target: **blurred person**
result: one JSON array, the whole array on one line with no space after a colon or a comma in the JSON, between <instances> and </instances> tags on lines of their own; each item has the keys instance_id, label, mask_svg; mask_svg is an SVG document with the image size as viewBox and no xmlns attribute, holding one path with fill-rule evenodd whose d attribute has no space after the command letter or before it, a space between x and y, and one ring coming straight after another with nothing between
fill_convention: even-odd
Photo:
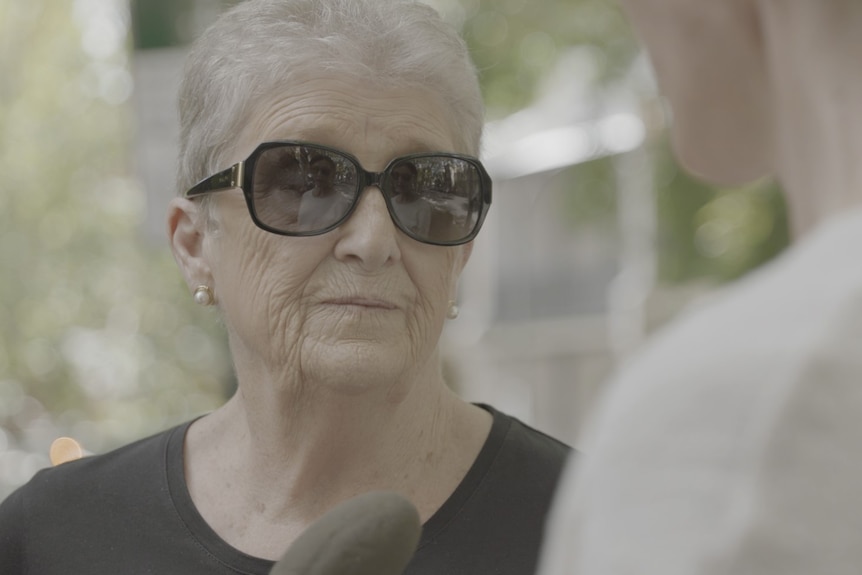
<instances>
[{"instance_id":1,"label":"blurred person","mask_svg":"<svg viewBox=\"0 0 862 575\"><path fill-rule=\"evenodd\" d=\"M411 162L404 162L395 169L391 174L394 196L396 200L401 203L405 203L412 202L418 199L416 193L417 177L418 171L415 165Z\"/></svg>"},{"instance_id":2,"label":"blurred person","mask_svg":"<svg viewBox=\"0 0 862 575\"><path fill-rule=\"evenodd\" d=\"M659 85L673 112L672 135L677 157L694 173L717 183L734 184L773 174L784 188L795 242L783 255L723 290L665 330L621 370L592 417L582 458L567 467L554 506L539 570L540 575L794 575L862 573L862 269L858 253L862 235L862 4L857 0L624 0L623 5L651 55Z\"/></svg>"},{"instance_id":3,"label":"blurred person","mask_svg":"<svg viewBox=\"0 0 862 575\"><path fill-rule=\"evenodd\" d=\"M310 161L312 180L314 184L313 195L320 197L328 196L335 193L335 176L336 166L335 161L325 155L318 155Z\"/></svg>"},{"instance_id":4,"label":"blurred person","mask_svg":"<svg viewBox=\"0 0 862 575\"><path fill-rule=\"evenodd\" d=\"M428 200L422 201L417 193L417 184L418 170L412 162L404 162L392 171L393 201L399 205L399 213L403 214L403 220L415 229L429 231L431 218L433 210L427 210Z\"/></svg>"},{"instance_id":5,"label":"blurred person","mask_svg":"<svg viewBox=\"0 0 862 575\"><path fill-rule=\"evenodd\" d=\"M259 158L257 162L257 173L254 186L260 191L267 190L271 197L278 197L278 209L271 209L273 218L279 218L279 221L272 220L275 227L280 227L284 225L297 225L299 220L302 198L308 186L306 176L303 167L303 159L293 150L285 148L273 150Z\"/></svg>"},{"instance_id":6,"label":"blurred person","mask_svg":"<svg viewBox=\"0 0 862 575\"><path fill-rule=\"evenodd\" d=\"M303 194L299 210L299 221L300 229L307 230L313 230L321 227L321 223L331 222L338 219L349 208L350 196L341 194L336 190L335 182L337 167L335 160L324 154L318 154L309 161L310 178L313 184L312 188ZM347 193L352 194L349 188Z\"/></svg>"},{"instance_id":7,"label":"blurred person","mask_svg":"<svg viewBox=\"0 0 862 575\"><path fill-rule=\"evenodd\" d=\"M263 574L309 524L338 503L368 491L389 490L405 495L418 508L424 531L407 574L533 574L545 516L569 447L488 406L465 403L444 382L438 343L446 317L454 320L457 282L491 202L491 181L478 159L483 110L476 73L462 40L431 8L419 2L382 0L247 0L224 14L197 42L190 54L179 97L181 129L178 185L184 196L169 204L168 231L172 251L196 303L217 308L226 328L238 384L237 393L217 411L112 452L70 462L42 471L0 505L0 571L5 575L156 573L206 574L231 573ZM411 161L459 176L475 207L462 224L424 230L407 221L394 197L392 174ZM297 186L305 177L309 159L328 156L351 200L313 226L295 218ZM445 195L433 207L419 193L423 209L451 210Z\"/></svg>"}]
</instances>

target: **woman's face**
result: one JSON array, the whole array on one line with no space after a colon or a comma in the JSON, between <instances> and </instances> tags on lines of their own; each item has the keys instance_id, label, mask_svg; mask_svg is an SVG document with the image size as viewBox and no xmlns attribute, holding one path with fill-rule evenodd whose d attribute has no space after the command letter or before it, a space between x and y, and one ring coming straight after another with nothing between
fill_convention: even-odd
<instances>
[{"instance_id":1,"label":"woman's face","mask_svg":"<svg viewBox=\"0 0 862 575\"><path fill-rule=\"evenodd\" d=\"M422 244L404 235L393 225L379 189L372 187L363 191L359 204L349 220L333 231L319 236L295 238L275 235L255 227L239 190L214 195L214 226L206 233L203 250L230 335L234 355L282 376L300 375L305 382L332 384L343 390L358 390L376 382L412 380L426 369L436 369L436 349L449 301L453 299L457 279L468 257L470 246L442 247ZM453 129L438 102L422 92L382 90L354 81L318 77L292 84L289 94L279 94L266 102L238 137L229 164L242 160L261 142L284 139L301 140L333 146L355 155L366 169L380 172L393 157L423 151L454 151Z\"/></svg>"}]
</instances>

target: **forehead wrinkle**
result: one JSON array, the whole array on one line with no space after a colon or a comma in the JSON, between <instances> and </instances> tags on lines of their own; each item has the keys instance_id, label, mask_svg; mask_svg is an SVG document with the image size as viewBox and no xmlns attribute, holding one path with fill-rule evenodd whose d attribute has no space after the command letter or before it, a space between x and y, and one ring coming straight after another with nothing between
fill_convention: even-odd
<instances>
[{"instance_id":1,"label":"forehead wrinkle","mask_svg":"<svg viewBox=\"0 0 862 575\"><path fill-rule=\"evenodd\" d=\"M314 142L342 149L358 156L365 150L384 145L396 155L419 152L452 151L454 146L453 129L439 104L428 97L408 90L395 92L374 90L370 88L328 81L321 84L307 82L293 87L289 92L271 99L258 108L264 112L256 114L248 124L237 147L247 154L262 141L293 139Z\"/></svg>"},{"instance_id":2,"label":"forehead wrinkle","mask_svg":"<svg viewBox=\"0 0 862 575\"><path fill-rule=\"evenodd\" d=\"M381 106L379 110L362 110L367 106L357 106L355 102L345 103L344 109L339 106L314 104L284 110L272 116L266 124L275 126L271 129L263 128L262 134L273 134L272 139L301 139L338 147L343 145L345 135L352 134L365 142L381 135L413 151L443 151L451 145L446 129L434 122L405 111ZM417 137L420 132L424 137Z\"/></svg>"}]
</instances>

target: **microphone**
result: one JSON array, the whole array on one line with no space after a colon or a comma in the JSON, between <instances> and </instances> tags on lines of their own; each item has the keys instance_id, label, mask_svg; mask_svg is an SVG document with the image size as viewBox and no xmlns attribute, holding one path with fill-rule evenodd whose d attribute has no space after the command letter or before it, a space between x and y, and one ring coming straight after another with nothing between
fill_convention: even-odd
<instances>
[{"instance_id":1,"label":"microphone","mask_svg":"<svg viewBox=\"0 0 862 575\"><path fill-rule=\"evenodd\" d=\"M386 491L372 491L342 502L315 521L297 538L271 570L269 575L401 575L417 547L421 530L421 526L418 512L411 502L397 493Z\"/></svg>"}]
</instances>

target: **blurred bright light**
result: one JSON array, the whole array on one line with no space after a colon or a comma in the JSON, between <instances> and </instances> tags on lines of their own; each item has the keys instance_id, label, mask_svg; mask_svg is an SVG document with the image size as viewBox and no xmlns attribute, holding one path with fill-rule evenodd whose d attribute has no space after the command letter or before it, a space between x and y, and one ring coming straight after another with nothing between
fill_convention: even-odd
<instances>
[{"instance_id":1,"label":"blurred bright light","mask_svg":"<svg viewBox=\"0 0 862 575\"><path fill-rule=\"evenodd\" d=\"M0 483L4 483L7 485L18 485L23 483L30 479L37 471L49 465L49 461L46 454L44 457L37 454L32 454L19 450L8 450L0 454Z\"/></svg>"},{"instance_id":2,"label":"blurred bright light","mask_svg":"<svg viewBox=\"0 0 862 575\"><path fill-rule=\"evenodd\" d=\"M139 357L136 338L132 335L120 336L112 330L96 330L81 328L71 328L62 346L62 353L74 369L76 385L91 397L99 400L129 397L137 391L138 377L143 367Z\"/></svg>"},{"instance_id":3,"label":"blurred bright light","mask_svg":"<svg viewBox=\"0 0 862 575\"><path fill-rule=\"evenodd\" d=\"M130 98L133 88L133 81L131 75L124 65L111 64L103 62L93 62L79 77L80 88L85 95L91 98L99 98L111 105L120 105Z\"/></svg>"},{"instance_id":4,"label":"blurred bright light","mask_svg":"<svg viewBox=\"0 0 862 575\"><path fill-rule=\"evenodd\" d=\"M118 105L123 103L130 98L133 90L133 82L131 74L123 67L115 66L107 69L102 72L99 77L99 96L107 103L113 105Z\"/></svg>"},{"instance_id":5,"label":"blurred bright light","mask_svg":"<svg viewBox=\"0 0 862 575\"><path fill-rule=\"evenodd\" d=\"M608 152L613 154L626 152L636 149L645 139L646 131L643 121L635 115L630 113L617 113L602 119L597 126L602 146Z\"/></svg>"},{"instance_id":6,"label":"blurred bright light","mask_svg":"<svg viewBox=\"0 0 862 575\"><path fill-rule=\"evenodd\" d=\"M75 0L73 7L73 16L76 24L81 31L81 48L92 59L92 63L81 77L81 86L85 94L94 98L99 98L111 105L118 105L127 101L132 93L132 78L127 69L126 45L129 33L129 16L127 3L120 0Z\"/></svg>"},{"instance_id":7,"label":"blurred bright light","mask_svg":"<svg viewBox=\"0 0 862 575\"><path fill-rule=\"evenodd\" d=\"M108 179L97 187L96 194L98 198L98 203L102 209L114 216L128 216L141 221L147 208L147 200L145 192L141 187L138 181L130 178L115 177Z\"/></svg>"},{"instance_id":8,"label":"blurred bright light","mask_svg":"<svg viewBox=\"0 0 862 575\"><path fill-rule=\"evenodd\" d=\"M610 155L631 151L640 146L646 137L646 130L641 119L630 113L618 113L610 115L595 122L571 125L536 132L504 144L494 140L494 135L490 133L484 161L492 176L509 179L565 168Z\"/></svg>"},{"instance_id":9,"label":"blurred bright light","mask_svg":"<svg viewBox=\"0 0 862 575\"><path fill-rule=\"evenodd\" d=\"M82 47L87 54L96 60L106 60L122 50L125 44L129 28L128 15L126 4L117 0L75 0L73 10L74 18L82 32Z\"/></svg>"},{"instance_id":10,"label":"blurred bright light","mask_svg":"<svg viewBox=\"0 0 862 575\"><path fill-rule=\"evenodd\" d=\"M497 171L504 173L508 177L515 177L557 169L578 163L593 155L596 145L589 131L580 126L568 126L561 128L548 130L527 136L515 142L504 155L502 162L494 162Z\"/></svg>"},{"instance_id":11,"label":"blurred bright light","mask_svg":"<svg viewBox=\"0 0 862 575\"><path fill-rule=\"evenodd\" d=\"M700 253L709 258L717 258L722 256L727 253L730 248L733 235L736 230L731 222L719 220L710 220L698 226L695 232L694 241L695 247Z\"/></svg>"},{"instance_id":12,"label":"blurred bright light","mask_svg":"<svg viewBox=\"0 0 862 575\"><path fill-rule=\"evenodd\" d=\"M15 416L21 411L26 395L22 386L17 381L11 380L0 380L0 418L11 417Z\"/></svg>"}]
</instances>

